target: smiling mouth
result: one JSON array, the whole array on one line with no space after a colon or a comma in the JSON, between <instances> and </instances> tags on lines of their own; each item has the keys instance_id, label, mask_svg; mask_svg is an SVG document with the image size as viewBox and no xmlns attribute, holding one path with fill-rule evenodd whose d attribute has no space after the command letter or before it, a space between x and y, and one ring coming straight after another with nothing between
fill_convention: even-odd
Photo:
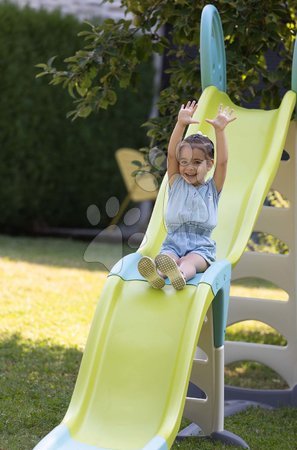
<instances>
[{"instance_id":1,"label":"smiling mouth","mask_svg":"<svg viewBox=\"0 0 297 450\"><path fill-rule=\"evenodd\" d=\"M198 182L197 178L197 174L191 175L187 174L183 174L185 175L183 176L185 180L186 181L191 183Z\"/></svg>"}]
</instances>

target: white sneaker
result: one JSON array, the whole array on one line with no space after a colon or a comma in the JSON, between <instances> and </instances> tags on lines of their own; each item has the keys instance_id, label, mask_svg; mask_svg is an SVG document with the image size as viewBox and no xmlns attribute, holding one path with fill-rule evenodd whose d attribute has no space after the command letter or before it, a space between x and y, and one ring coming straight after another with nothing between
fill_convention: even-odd
<instances>
[{"instance_id":1,"label":"white sneaker","mask_svg":"<svg viewBox=\"0 0 297 450\"><path fill-rule=\"evenodd\" d=\"M176 290L180 290L184 288L186 284L185 279L180 270L177 264L169 255L164 254L160 254L156 257L155 261L157 269L158 269L168 277L172 285Z\"/></svg>"},{"instance_id":2,"label":"white sneaker","mask_svg":"<svg viewBox=\"0 0 297 450\"><path fill-rule=\"evenodd\" d=\"M143 256L138 263L138 269L140 274L149 282L151 286L157 289L160 289L164 287L165 283L164 278L160 276L158 272L157 271L156 265L153 259L149 258L151 257Z\"/></svg>"}]
</instances>

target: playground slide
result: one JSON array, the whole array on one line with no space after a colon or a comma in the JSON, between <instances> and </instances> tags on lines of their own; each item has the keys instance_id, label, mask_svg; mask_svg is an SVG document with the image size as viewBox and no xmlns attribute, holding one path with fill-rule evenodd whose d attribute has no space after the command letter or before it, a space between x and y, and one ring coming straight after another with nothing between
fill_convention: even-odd
<instances>
[{"instance_id":1,"label":"playground slide","mask_svg":"<svg viewBox=\"0 0 297 450\"><path fill-rule=\"evenodd\" d=\"M285 96L279 109L271 111L248 110L234 106L228 96L212 86L205 89L200 99L197 113L201 131L213 138L213 130L203 119L214 117L220 103L234 108L237 119L227 130L230 153L230 161L227 178L220 203L218 227L215 231L219 260L203 274L198 274L183 291L176 292L169 284L159 291L152 289L137 272L137 262L142 254L153 256L157 254L165 234L163 217L167 193L166 176L159 193L145 239L138 252L121 260L111 271L101 296L92 325L72 399L67 413L62 423L58 426L36 446L34 450L91 450L106 449L129 450L138 449L153 450L170 448L177 433L182 415L197 342L205 316L219 289L228 288L231 266L237 262L245 247L268 189L277 170L295 102L295 92L289 91ZM215 331L215 347L223 346L223 335L227 308L219 313L224 316ZM189 135L197 130L197 126L190 126Z\"/></svg>"}]
</instances>

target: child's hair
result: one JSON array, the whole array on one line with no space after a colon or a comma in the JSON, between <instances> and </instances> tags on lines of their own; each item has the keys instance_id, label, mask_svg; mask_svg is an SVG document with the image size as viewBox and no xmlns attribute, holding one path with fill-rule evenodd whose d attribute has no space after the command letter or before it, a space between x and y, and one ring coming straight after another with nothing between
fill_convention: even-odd
<instances>
[{"instance_id":1,"label":"child's hair","mask_svg":"<svg viewBox=\"0 0 297 450\"><path fill-rule=\"evenodd\" d=\"M198 148L202 150L207 158L210 159L214 159L214 145L212 141L207 137L209 136L204 135L201 133L196 133L198 134L193 134L184 139L183 140L180 144L177 150L177 156L179 156L181 148L182 148L184 144L188 144L193 148Z\"/></svg>"}]
</instances>

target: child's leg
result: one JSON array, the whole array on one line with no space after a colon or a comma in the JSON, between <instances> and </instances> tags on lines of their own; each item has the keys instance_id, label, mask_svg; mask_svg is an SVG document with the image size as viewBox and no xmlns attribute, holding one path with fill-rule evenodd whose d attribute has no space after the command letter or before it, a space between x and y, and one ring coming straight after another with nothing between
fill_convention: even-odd
<instances>
[{"instance_id":1,"label":"child's leg","mask_svg":"<svg viewBox=\"0 0 297 450\"><path fill-rule=\"evenodd\" d=\"M195 253L189 253L187 254L188 255L181 257L178 263L180 269L186 280L188 280L192 278L198 273L204 272L209 266L209 265L205 259L200 255Z\"/></svg>"}]
</instances>

